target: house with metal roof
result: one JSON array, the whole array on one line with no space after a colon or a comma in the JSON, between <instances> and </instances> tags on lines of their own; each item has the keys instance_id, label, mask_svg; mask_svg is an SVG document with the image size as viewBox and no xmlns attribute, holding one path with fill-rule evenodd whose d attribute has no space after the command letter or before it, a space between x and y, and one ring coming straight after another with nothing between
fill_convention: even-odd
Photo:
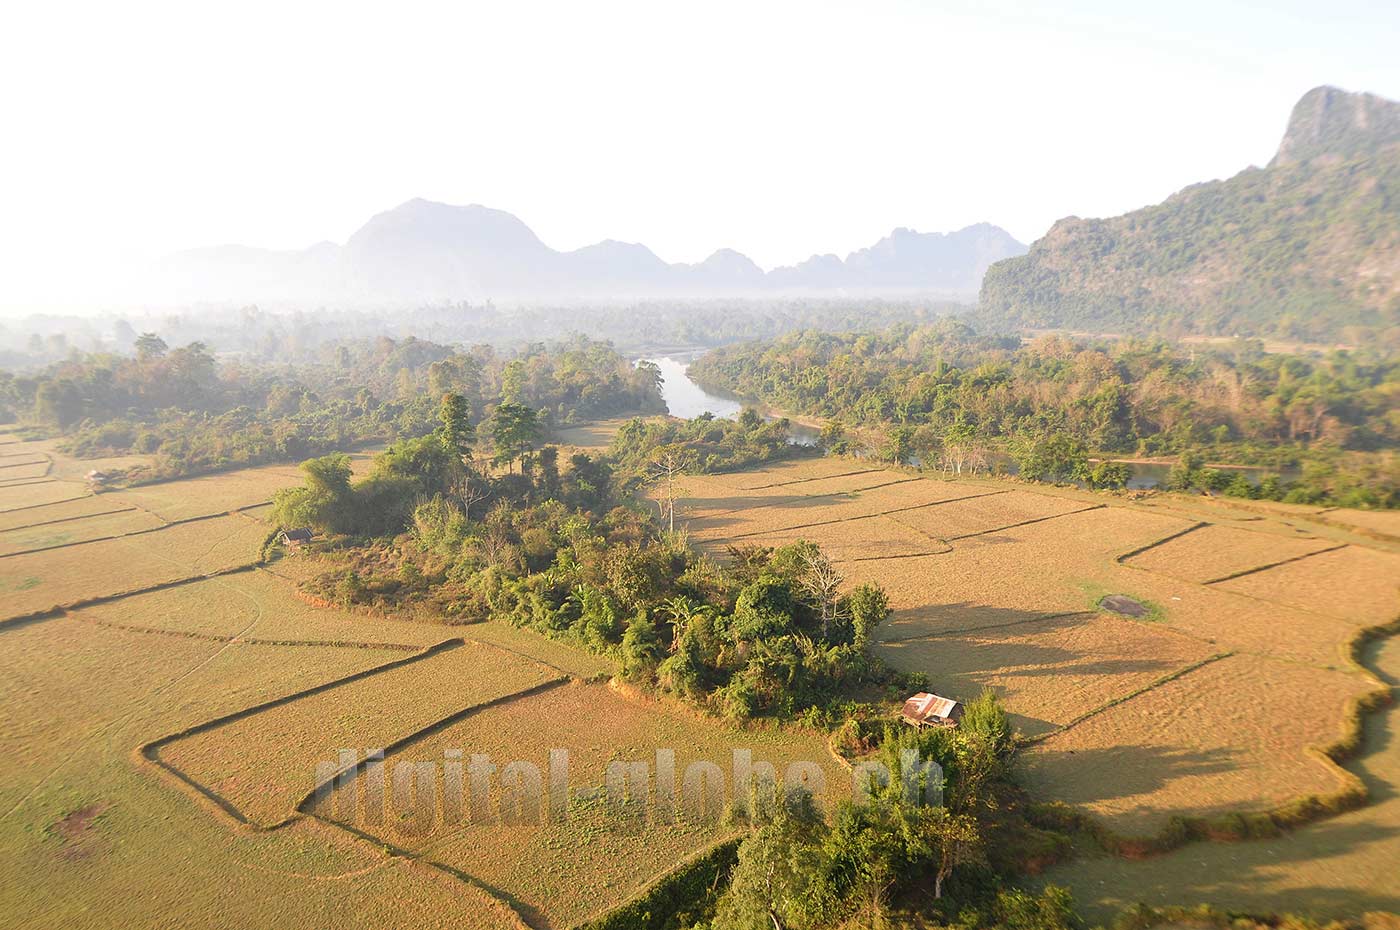
<instances>
[{"instance_id":1,"label":"house with metal roof","mask_svg":"<svg viewBox=\"0 0 1400 930\"><path fill-rule=\"evenodd\" d=\"M907 699L902 708L901 717L905 722L917 728L934 727L955 727L963 714L963 705L958 701L927 692L920 692Z\"/></svg>"}]
</instances>

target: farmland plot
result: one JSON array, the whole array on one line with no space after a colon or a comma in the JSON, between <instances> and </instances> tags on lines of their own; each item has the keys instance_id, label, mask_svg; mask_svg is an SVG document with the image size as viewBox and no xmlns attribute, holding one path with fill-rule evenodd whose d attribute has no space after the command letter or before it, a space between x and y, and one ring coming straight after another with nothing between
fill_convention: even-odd
<instances>
[{"instance_id":1,"label":"farmland plot","mask_svg":"<svg viewBox=\"0 0 1400 930\"><path fill-rule=\"evenodd\" d=\"M85 483L50 479L40 479L0 486L0 515L28 522L29 512L46 505L59 503L89 496L89 491Z\"/></svg>"},{"instance_id":2,"label":"farmland plot","mask_svg":"<svg viewBox=\"0 0 1400 930\"><path fill-rule=\"evenodd\" d=\"M348 683L243 716L178 739L159 748L160 760L215 794L252 822L270 826L294 814L298 801L314 788L317 763L336 761L339 749L352 749L361 752L385 746L460 710L558 679L558 673L528 659L486 645L470 643L425 656Z\"/></svg>"},{"instance_id":3,"label":"farmland plot","mask_svg":"<svg viewBox=\"0 0 1400 930\"><path fill-rule=\"evenodd\" d=\"M1057 798L1085 808L1121 835L1150 836L1164 828L1172 815L1203 815L1265 810L1306 794L1330 795L1342 788L1342 770L1309 750L1334 742L1340 735L1347 702L1375 688L1361 676L1321 670L1244 654L1214 662L1116 706L1038 744L1026 757L1027 778L1036 796Z\"/></svg>"},{"instance_id":4,"label":"farmland plot","mask_svg":"<svg viewBox=\"0 0 1400 930\"><path fill-rule=\"evenodd\" d=\"M1218 588L1340 618L1366 626L1379 624L1400 616L1400 555L1354 546L1346 547L1221 583Z\"/></svg>"},{"instance_id":5,"label":"farmland plot","mask_svg":"<svg viewBox=\"0 0 1400 930\"><path fill-rule=\"evenodd\" d=\"M55 503L37 505L18 510L0 513L0 532L76 521L92 516L100 516L133 510L133 506L97 496L88 495Z\"/></svg>"},{"instance_id":6,"label":"farmland plot","mask_svg":"<svg viewBox=\"0 0 1400 930\"><path fill-rule=\"evenodd\" d=\"M110 514L103 514L44 525L11 530L0 530L0 556L29 550L42 549L78 542L83 542L145 530L154 529L163 525L159 519L148 513L133 509Z\"/></svg>"},{"instance_id":7,"label":"farmland plot","mask_svg":"<svg viewBox=\"0 0 1400 930\"><path fill-rule=\"evenodd\" d=\"M375 835L459 870L517 900L538 927L567 927L627 900L653 879L724 835L704 824L647 822L634 827L605 817L601 802L578 799L578 793L600 785L609 761L654 761L656 749L674 749L678 791L687 765L697 760L717 764L732 785L732 750L750 748L753 760L773 763L781 777L789 761L812 761L824 769L828 803L849 793L850 777L830 756L823 738L815 733L735 730L687 711L625 698L600 685L571 684L492 706L412 744L385 759L390 771L399 761L442 762L448 750L487 755L498 767L519 759L546 771L550 749L569 750L569 782L576 796L568 822L553 822L543 815L538 824L433 823L431 830L407 835L395 827L401 820L392 817L373 827ZM323 816L355 818L362 825L367 811L357 783L321 800L314 810ZM502 799L499 777L493 783L490 808L498 812Z\"/></svg>"},{"instance_id":8,"label":"farmland plot","mask_svg":"<svg viewBox=\"0 0 1400 930\"><path fill-rule=\"evenodd\" d=\"M1266 566L1306 556L1338 545L1330 540L1315 538L1301 538L1215 525L1204 525L1125 560L1131 566L1185 580L1201 583L1227 578Z\"/></svg>"},{"instance_id":9,"label":"farmland plot","mask_svg":"<svg viewBox=\"0 0 1400 930\"><path fill-rule=\"evenodd\" d=\"M1195 844L1142 862L1112 857L1083 858L1050 869L1045 880L1070 887L1088 922L1107 924L1119 910L1140 900L1153 906L1208 901L1220 907L1252 913L1306 913L1320 919L1350 919L1365 911L1400 911L1400 808L1400 707L1393 706L1367 717L1364 724L1365 755L1351 767L1371 790L1370 804L1274 838L1227 844ZM1376 650L1376 665L1392 684L1400 681L1400 640L1390 638Z\"/></svg>"},{"instance_id":10,"label":"farmland plot","mask_svg":"<svg viewBox=\"0 0 1400 930\"><path fill-rule=\"evenodd\" d=\"M294 583L262 570L211 578L94 605L74 612L73 617L96 624L158 631L202 637L228 637L267 642L295 641L354 645L399 645L421 647L443 640L448 634L440 627L389 621L357 612L314 606L296 597Z\"/></svg>"},{"instance_id":11,"label":"farmland plot","mask_svg":"<svg viewBox=\"0 0 1400 930\"><path fill-rule=\"evenodd\" d=\"M875 652L899 670L925 673L937 693L973 696L990 687L1000 695L1017 726L1028 735L1039 735L1142 688L1213 653L1205 643L1158 626L1087 613L1054 618L1009 621L1007 625L909 640L887 641L877 646Z\"/></svg>"},{"instance_id":12,"label":"farmland plot","mask_svg":"<svg viewBox=\"0 0 1400 930\"><path fill-rule=\"evenodd\" d=\"M179 525L136 536L91 542L0 559L0 593L5 594L0 619L17 616L58 605L164 583L202 573L234 567L255 560L266 528L244 518L232 516Z\"/></svg>"},{"instance_id":13,"label":"farmland plot","mask_svg":"<svg viewBox=\"0 0 1400 930\"><path fill-rule=\"evenodd\" d=\"M1081 501L1016 490L961 500L898 514L898 520L930 536L953 541L1061 516L1094 506Z\"/></svg>"}]
</instances>

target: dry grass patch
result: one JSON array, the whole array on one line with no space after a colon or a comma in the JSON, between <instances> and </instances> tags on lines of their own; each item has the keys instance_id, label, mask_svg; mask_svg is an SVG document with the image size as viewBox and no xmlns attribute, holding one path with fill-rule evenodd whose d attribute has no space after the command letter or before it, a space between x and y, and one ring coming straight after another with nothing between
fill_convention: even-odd
<instances>
[{"instance_id":1,"label":"dry grass patch","mask_svg":"<svg viewBox=\"0 0 1400 930\"><path fill-rule=\"evenodd\" d=\"M1321 515L1326 522L1362 530L1400 540L1400 511L1369 511L1349 509L1325 510Z\"/></svg>"},{"instance_id":2,"label":"dry grass patch","mask_svg":"<svg viewBox=\"0 0 1400 930\"><path fill-rule=\"evenodd\" d=\"M592 453L601 452L608 448L619 429L627 422L627 418L615 418L592 423L565 428L555 432L555 442L560 446Z\"/></svg>"},{"instance_id":3,"label":"dry grass patch","mask_svg":"<svg viewBox=\"0 0 1400 930\"><path fill-rule=\"evenodd\" d=\"M1208 524L1132 557L1125 562L1134 567L1197 583L1204 583L1307 555L1338 545L1330 540L1284 536L1273 533Z\"/></svg>"},{"instance_id":4,"label":"dry grass patch","mask_svg":"<svg viewBox=\"0 0 1400 930\"><path fill-rule=\"evenodd\" d=\"M255 641L427 646L451 635L444 628L374 617L362 612L316 607L296 597L293 583L262 571L249 571L197 581L94 605L74 612L74 617L91 623L205 637L238 637Z\"/></svg>"},{"instance_id":5,"label":"dry grass patch","mask_svg":"<svg viewBox=\"0 0 1400 930\"><path fill-rule=\"evenodd\" d=\"M1322 919L1350 919L1365 911L1400 911L1400 797L1400 796L1400 704L1365 718L1364 755L1352 768L1371 789L1371 804L1292 831L1278 838L1226 844L1195 844L1142 862L1113 857L1083 858L1052 868L1045 880L1070 887L1089 921L1107 923L1115 912L1137 901L1159 905L1208 902L1222 908L1253 913L1295 913ZM1400 681L1400 639L1392 639L1379 646L1377 666L1393 682Z\"/></svg>"},{"instance_id":6,"label":"dry grass patch","mask_svg":"<svg viewBox=\"0 0 1400 930\"><path fill-rule=\"evenodd\" d=\"M339 749L367 750L387 745L464 708L532 687L558 676L556 672L537 663L485 644L467 643L351 682L250 714L170 742L159 749L160 760L217 795L254 823L270 825L292 815L299 800L314 788L317 763L336 761Z\"/></svg>"},{"instance_id":7,"label":"dry grass patch","mask_svg":"<svg viewBox=\"0 0 1400 930\"><path fill-rule=\"evenodd\" d=\"M1155 835L1176 815L1207 816L1269 809L1306 795L1332 795L1343 786L1341 770L1312 750L1338 739L1348 702L1374 689L1374 685L1357 675L1329 672L1255 656L1234 656L1205 666L1114 707L1040 743L1025 757L1027 779L1037 797L1061 800L1088 810L1118 834L1137 837Z\"/></svg>"},{"instance_id":8,"label":"dry grass patch","mask_svg":"<svg viewBox=\"0 0 1400 930\"><path fill-rule=\"evenodd\" d=\"M968 700L990 687L999 693L1018 727L1028 735L1039 735L1144 687L1213 653L1205 644L1160 627L1102 615L1084 614L1009 623L1013 625L934 637L880 643L875 652L900 670L926 673L935 692Z\"/></svg>"},{"instance_id":9,"label":"dry grass patch","mask_svg":"<svg viewBox=\"0 0 1400 930\"><path fill-rule=\"evenodd\" d=\"M1400 615L1400 555L1354 546L1347 547L1220 583L1218 588L1340 618L1367 626L1380 624Z\"/></svg>"},{"instance_id":10,"label":"dry grass patch","mask_svg":"<svg viewBox=\"0 0 1400 930\"><path fill-rule=\"evenodd\" d=\"M850 776L832 759L820 734L778 729L737 730L688 711L622 697L603 685L573 684L486 708L388 757L389 768L399 761L442 761L448 749L487 754L497 766L521 759L546 770L549 750L561 747L570 751L570 784L575 792L602 784L606 766L612 760L653 762L657 748L674 748L679 782L691 761L712 761L723 769L727 785L732 782L732 749L751 748L754 760L774 763L781 775L790 761L809 760L824 767L830 799L849 794ZM696 824L646 824L635 830L606 817L599 803L575 801L570 822L508 825L436 824L431 833L405 836L389 821L372 828L378 836L459 870L517 899L536 927L568 927L627 900L648 883L721 836L713 828ZM334 798L322 800L317 811L329 816L338 809ZM346 802L341 815L363 818L365 812Z\"/></svg>"}]
</instances>

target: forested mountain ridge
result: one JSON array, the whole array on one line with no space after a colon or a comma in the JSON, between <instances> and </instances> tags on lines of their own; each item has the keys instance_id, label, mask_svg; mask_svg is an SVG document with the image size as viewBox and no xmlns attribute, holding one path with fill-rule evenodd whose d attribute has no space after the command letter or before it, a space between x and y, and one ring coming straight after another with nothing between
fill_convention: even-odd
<instances>
[{"instance_id":1,"label":"forested mountain ridge","mask_svg":"<svg viewBox=\"0 0 1400 930\"><path fill-rule=\"evenodd\" d=\"M984 279L977 316L987 329L1060 328L1098 332L1162 331L1185 334L1269 336L1307 341L1355 343L1380 338L1391 344L1400 342L1400 103L1322 86L1307 93L1294 108L1279 150L1267 168L1251 167L1229 179L1190 186L1159 204L1110 219L1062 218L1026 255L993 264Z\"/></svg>"}]
</instances>

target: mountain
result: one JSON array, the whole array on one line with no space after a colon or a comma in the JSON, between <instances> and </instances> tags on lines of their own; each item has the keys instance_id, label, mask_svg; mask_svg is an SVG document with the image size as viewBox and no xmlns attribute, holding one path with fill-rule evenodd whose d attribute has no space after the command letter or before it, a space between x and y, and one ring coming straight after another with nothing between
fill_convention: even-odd
<instances>
[{"instance_id":1,"label":"mountain","mask_svg":"<svg viewBox=\"0 0 1400 930\"><path fill-rule=\"evenodd\" d=\"M1188 187L1159 204L1110 219L1062 219L1024 255L992 265L984 279L976 316L989 329L1060 328L1097 332L1172 331L1210 335L1268 336L1318 342L1359 342L1385 332L1390 340L1400 335L1400 102L1321 86L1305 94L1295 106L1277 153L1266 168L1250 168L1231 178Z\"/></svg>"},{"instance_id":2,"label":"mountain","mask_svg":"<svg viewBox=\"0 0 1400 930\"><path fill-rule=\"evenodd\" d=\"M724 248L697 264L667 264L644 245L608 240L565 253L547 246L515 215L478 205L456 206L416 199L373 217L341 246L325 243L303 251L286 252L229 246L178 253L160 262L138 296L145 301L214 302L406 304L463 300L550 301L615 298L745 296L794 293L901 293L972 299L988 265L1001 258L1024 253L1026 247L998 227L982 223L947 235L898 229L871 247L853 253L844 261L830 254L766 273L743 254Z\"/></svg>"}]
</instances>

